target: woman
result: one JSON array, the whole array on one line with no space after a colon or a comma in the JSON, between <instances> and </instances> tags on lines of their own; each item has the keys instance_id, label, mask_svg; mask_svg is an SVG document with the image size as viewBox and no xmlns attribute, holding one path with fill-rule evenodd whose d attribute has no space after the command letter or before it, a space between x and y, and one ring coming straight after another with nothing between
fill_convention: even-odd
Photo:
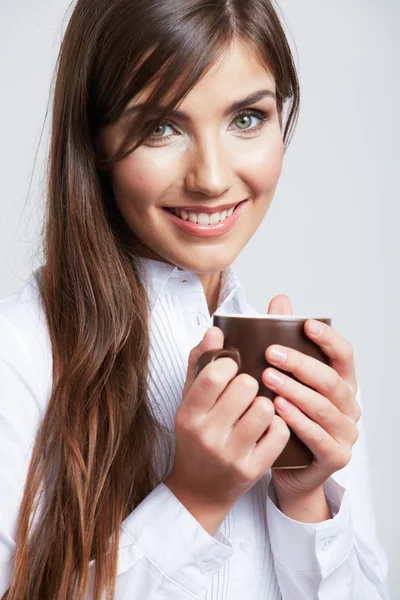
<instances>
[{"instance_id":1,"label":"woman","mask_svg":"<svg viewBox=\"0 0 400 600\"><path fill-rule=\"evenodd\" d=\"M351 344L329 326L312 335L310 320L304 329L331 358L331 368L289 349L285 362L274 361L299 379L272 383L264 371L265 383L279 394L275 404L257 395L258 383L238 371L232 359L218 359L194 378L195 363L204 351L224 345L221 330L209 327L216 312L257 313L247 303L232 263L262 222L270 206L299 109L298 79L284 31L270 0L161 0L78 0L60 49L54 100L43 264L20 291L0 303L0 369L1 477L7 493L2 495L0 592L6 600L21 600L205 598L212 600L262 599L387 599L386 559L375 533L358 390ZM308 469L271 472L270 467L288 440L290 425L314 452L315 460ZM270 302L269 313L291 313L290 299L279 295ZM272 346L266 353L272 363Z\"/></svg>"}]
</instances>

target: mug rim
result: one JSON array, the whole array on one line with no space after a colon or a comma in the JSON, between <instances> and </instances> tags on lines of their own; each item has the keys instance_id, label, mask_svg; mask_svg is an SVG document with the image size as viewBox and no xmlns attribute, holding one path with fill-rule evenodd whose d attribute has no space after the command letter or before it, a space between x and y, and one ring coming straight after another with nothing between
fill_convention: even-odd
<instances>
[{"instance_id":1,"label":"mug rim","mask_svg":"<svg viewBox=\"0 0 400 600\"><path fill-rule=\"evenodd\" d=\"M219 317L237 318L241 319L243 318L252 319L257 319L280 320L303 320L305 321L310 319L317 320L331 320L333 317L316 317L296 315L263 314L257 315L233 314L219 314L217 313L212 316Z\"/></svg>"}]
</instances>

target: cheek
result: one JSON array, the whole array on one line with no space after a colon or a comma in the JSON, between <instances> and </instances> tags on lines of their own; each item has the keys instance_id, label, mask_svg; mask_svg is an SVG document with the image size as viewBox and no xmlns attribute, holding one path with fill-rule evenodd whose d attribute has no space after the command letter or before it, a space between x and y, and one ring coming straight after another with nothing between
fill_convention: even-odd
<instances>
[{"instance_id":1,"label":"cheek","mask_svg":"<svg viewBox=\"0 0 400 600\"><path fill-rule=\"evenodd\" d=\"M283 150L284 150L282 138L279 138L275 141L270 141L269 143L263 144L249 150L243 158L241 162L241 178L246 181L257 194L261 194L271 192L275 189L282 171L283 161Z\"/></svg>"},{"instance_id":2,"label":"cheek","mask_svg":"<svg viewBox=\"0 0 400 600\"><path fill-rule=\"evenodd\" d=\"M148 156L133 153L115 166L113 173L113 183L115 192L122 201L128 201L135 197L135 203L145 202L148 204L155 201L162 196L164 192L174 181L173 172L170 164L168 165L156 162Z\"/></svg>"}]
</instances>

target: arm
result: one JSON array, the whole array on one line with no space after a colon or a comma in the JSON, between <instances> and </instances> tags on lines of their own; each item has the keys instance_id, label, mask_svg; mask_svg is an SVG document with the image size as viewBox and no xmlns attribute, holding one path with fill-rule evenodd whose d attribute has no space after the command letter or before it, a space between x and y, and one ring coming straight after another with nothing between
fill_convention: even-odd
<instances>
[{"instance_id":1,"label":"arm","mask_svg":"<svg viewBox=\"0 0 400 600\"><path fill-rule=\"evenodd\" d=\"M267 516L272 550L283 600L317 598L323 600L390 600L387 585L387 560L377 535L370 485L363 418L358 421L359 437L353 448L352 458L346 467L337 472L326 481L323 487L328 504L333 516L321 522L317 522L324 511L324 505L320 498L314 499L308 517L316 511L316 522L299 522L308 520L301 508L296 515L290 507L287 516L277 508L278 502L271 484L267 501ZM360 389L357 395L357 403L362 407Z\"/></svg>"},{"instance_id":2,"label":"arm","mask_svg":"<svg viewBox=\"0 0 400 600\"><path fill-rule=\"evenodd\" d=\"M164 483L160 483L125 520L121 527L117 576L116 597L119 589L129 591L130 600L157 600L161 597L183 600L202 597L212 576L221 568L233 553L233 549L228 539L218 530L213 538L176 497ZM86 599L91 600L91 589ZM90 567L94 566L91 560Z\"/></svg>"},{"instance_id":3,"label":"arm","mask_svg":"<svg viewBox=\"0 0 400 600\"><path fill-rule=\"evenodd\" d=\"M209 584L211 575L222 567L233 553L233 549L228 539L220 532L215 529L215 536L210 535L164 483L160 483L121 524L116 587L124 598L128 589L130 600L157 600L161 597L185 600L201 597ZM0 486L8 492L0 495L0 598L9 587L12 574L12 555L15 549L17 518L36 432L45 411L47 392L42 384L43 355L28 342L30 334L29 323L16 324L0 316ZM95 565L90 561L90 585L92 585ZM92 599L90 587L86 600Z\"/></svg>"}]
</instances>

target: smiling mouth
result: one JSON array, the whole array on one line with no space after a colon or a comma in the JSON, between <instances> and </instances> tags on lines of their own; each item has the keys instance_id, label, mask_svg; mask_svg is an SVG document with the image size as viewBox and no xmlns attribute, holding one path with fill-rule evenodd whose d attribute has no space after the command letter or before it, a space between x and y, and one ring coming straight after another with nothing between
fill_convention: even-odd
<instances>
[{"instance_id":1,"label":"smiling mouth","mask_svg":"<svg viewBox=\"0 0 400 600\"><path fill-rule=\"evenodd\" d=\"M210 225L225 221L226 219L230 217L237 208L240 205L248 199L239 202L228 210L216 211L209 213L198 211L198 212L190 210L186 211L182 209L166 207L164 209L169 211L177 217L184 221L190 221L190 222L202 225Z\"/></svg>"}]
</instances>

